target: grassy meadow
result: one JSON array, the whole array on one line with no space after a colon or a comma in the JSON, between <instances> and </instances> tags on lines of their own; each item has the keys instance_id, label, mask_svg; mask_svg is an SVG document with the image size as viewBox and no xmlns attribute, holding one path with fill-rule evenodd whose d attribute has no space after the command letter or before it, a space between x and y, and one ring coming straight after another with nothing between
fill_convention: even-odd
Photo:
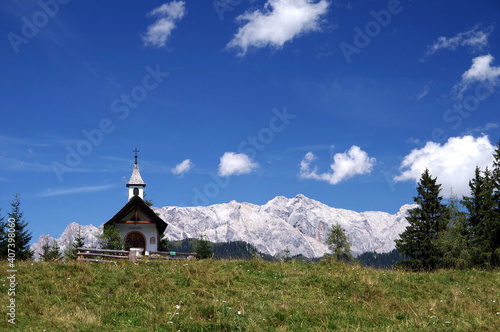
<instances>
[{"instance_id":1,"label":"grassy meadow","mask_svg":"<svg viewBox=\"0 0 500 332\"><path fill-rule=\"evenodd\" d=\"M335 262L322 262L316 263L247 261L202 260L198 261L160 261L122 262L103 264L76 262L17 262L16 325L7 322L6 307L9 302L7 275L7 262L3 262L0 302L3 309L0 330L41 331L497 331L500 324L500 271L440 271L433 273L412 273L372 269Z\"/></svg>"}]
</instances>

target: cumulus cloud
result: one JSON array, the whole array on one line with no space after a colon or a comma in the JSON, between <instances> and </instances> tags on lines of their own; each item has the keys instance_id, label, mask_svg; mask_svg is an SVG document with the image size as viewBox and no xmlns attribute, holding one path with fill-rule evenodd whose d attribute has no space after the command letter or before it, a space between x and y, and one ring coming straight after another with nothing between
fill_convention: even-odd
<instances>
[{"instance_id":1,"label":"cumulus cloud","mask_svg":"<svg viewBox=\"0 0 500 332\"><path fill-rule=\"evenodd\" d=\"M500 75L500 67L492 67L491 64L495 58L490 54L486 54L488 55L479 56L473 59L471 68L466 71L462 76L462 80L467 82L482 81L480 82L489 81L495 81Z\"/></svg>"},{"instance_id":2,"label":"cumulus cloud","mask_svg":"<svg viewBox=\"0 0 500 332\"><path fill-rule=\"evenodd\" d=\"M491 65L494 59L494 57L490 54L486 54L488 55L479 56L473 59L471 67L467 71L462 74L462 79L454 88L457 92L458 97L461 98L465 90L472 84L478 82L482 83L486 87L490 89L497 84L498 80L500 76L500 67L496 67Z\"/></svg>"},{"instance_id":3,"label":"cumulus cloud","mask_svg":"<svg viewBox=\"0 0 500 332\"><path fill-rule=\"evenodd\" d=\"M181 175L188 172L194 165L191 161L190 159L187 159L176 165L176 167L171 170L172 174L177 175Z\"/></svg>"},{"instance_id":4,"label":"cumulus cloud","mask_svg":"<svg viewBox=\"0 0 500 332\"><path fill-rule=\"evenodd\" d=\"M239 55L244 55L251 46L259 48L269 46L279 48L286 42L302 34L312 31L320 30L319 21L322 16L327 12L328 4L327 0L321 0L317 3L307 0L269 0L264 6L264 10L259 10L244 13L235 19L239 22L246 22L238 31L233 38L227 45L228 48L238 48L241 50Z\"/></svg>"},{"instance_id":5,"label":"cumulus cloud","mask_svg":"<svg viewBox=\"0 0 500 332\"><path fill-rule=\"evenodd\" d=\"M261 166L252 160L248 155L241 153L227 152L220 158L219 171L218 169L219 176L225 177L226 176L247 174Z\"/></svg>"},{"instance_id":6,"label":"cumulus cloud","mask_svg":"<svg viewBox=\"0 0 500 332\"><path fill-rule=\"evenodd\" d=\"M318 167L311 168L311 164L316 160L316 156L312 152L308 152L300 163L300 170L299 177L305 179L313 179L325 181L333 185L357 175L371 173L377 159L368 156L368 154L357 146L353 145L346 153L338 153L333 156L333 162L330 166L332 172L324 173L318 173Z\"/></svg>"},{"instance_id":7,"label":"cumulus cloud","mask_svg":"<svg viewBox=\"0 0 500 332\"><path fill-rule=\"evenodd\" d=\"M483 169L486 167L491 167L493 160L494 147L489 141L488 136L484 136L476 138L472 136L455 137L449 138L447 142L442 145L434 142L429 142L422 148L412 150L403 160L400 166L401 174L394 178L395 181L400 181L413 180L417 182L427 167L430 173L433 177L437 177L437 182L442 184L442 195L448 197L452 192L460 197L463 195L469 195L469 188L468 184L469 180L473 178L476 165Z\"/></svg>"},{"instance_id":8,"label":"cumulus cloud","mask_svg":"<svg viewBox=\"0 0 500 332\"><path fill-rule=\"evenodd\" d=\"M459 47L468 47L474 50L480 50L488 45L488 40L489 36L493 29L492 25L483 29L478 25L467 31L459 33L453 37L449 38L443 36L438 38L436 42L428 48L427 55L430 55L442 49L446 49L455 50Z\"/></svg>"},{"instance_id":9,"label":"cumulus cloud","mask_svg":"<svg viewBox=\"0 0 500 332\"><path fill-rule=\"evenodd\" d=\"M174 2L166 3L154 9L148 13L148 16L158 17L157 21L148 27L148 31L142 38L145 46L150 46L159 48L166 46L166 42L172 32L176 27L177 21L183 18L186 13L184 1L172 1Z\"/></svg>"}]
</instances>

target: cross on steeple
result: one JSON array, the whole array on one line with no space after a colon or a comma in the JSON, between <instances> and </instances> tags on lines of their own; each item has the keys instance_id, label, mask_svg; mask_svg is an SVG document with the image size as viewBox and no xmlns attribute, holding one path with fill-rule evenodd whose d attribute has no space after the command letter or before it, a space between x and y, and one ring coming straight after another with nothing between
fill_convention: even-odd
<instances>
[{"instance_id":1,"label":"cross on steeple","mask_svg":"<svg viewBox=\"0 0 500 332\"><path fill-rule=\"evenodd\" d=\"M134 158L135 156L135 164L138 164L137 160L138 156L138 155L137 153L141 151L137 150L137 149L136 147L134 151L131 151L135 153Z\"/></svg>"}]
</instances>

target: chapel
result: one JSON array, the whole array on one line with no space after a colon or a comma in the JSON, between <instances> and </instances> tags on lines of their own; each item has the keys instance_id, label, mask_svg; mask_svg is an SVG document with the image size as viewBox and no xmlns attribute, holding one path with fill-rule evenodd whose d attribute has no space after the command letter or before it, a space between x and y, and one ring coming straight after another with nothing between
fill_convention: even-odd
<instances>
[{"instance_id":1,"label":"chapel","mask_svg":"<svg viewBox=\"0 0 500 332\"><path fill-rule=\"evenodd\" d=\"M144 189L146 185L140 174L138 162L137 149L135 149L135 161L130 179L126 185L128 189L128 202L108 221L103 226L113 226L118 229L124 241L124 250L128 250L131 248L141 248L149 252L158 250L159 243L161 239L161 235L166 231L167 223L161 218L148 206L144 200Z\"/></svg>"}]
</instances>

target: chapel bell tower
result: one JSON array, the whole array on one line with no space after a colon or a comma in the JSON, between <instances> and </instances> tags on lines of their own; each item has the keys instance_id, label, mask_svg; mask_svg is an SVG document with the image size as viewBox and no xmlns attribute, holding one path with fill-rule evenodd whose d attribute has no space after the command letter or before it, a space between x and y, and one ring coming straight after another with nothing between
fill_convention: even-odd
<instances>
[{"instance_id":1,"label":"chapel bell tower","mask_svg":"<svg viewBox=\"0 0 500 332\"><path fill-rule=\"evenodd\" d=\"M138 196L142 199L144 199L144 188L146 185L142 178L141 177L140 173L137 159L138 157L137 153L139 152L136 148L133 152L135 153L135 161L133 170L130 179L126 185L129 189L129 193L128 197L129 201L133 196Z\"/></svg>"}]
</instances>

